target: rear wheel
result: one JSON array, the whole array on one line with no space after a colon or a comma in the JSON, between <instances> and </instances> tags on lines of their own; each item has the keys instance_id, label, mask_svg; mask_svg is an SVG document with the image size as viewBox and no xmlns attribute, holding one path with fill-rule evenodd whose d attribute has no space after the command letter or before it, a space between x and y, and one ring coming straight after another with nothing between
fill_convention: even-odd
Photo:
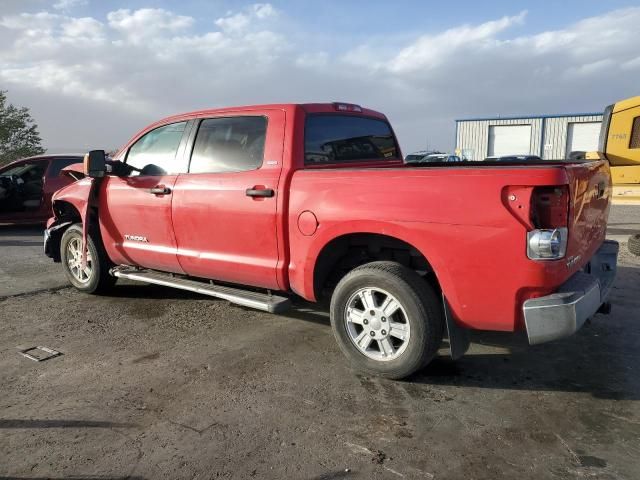
<instances>
[{"instance_id":1,"label":"rear wheel","mask_svg":"<svg viewBox=\"0 0 640 480\"><path fill-rule=\"evenodd\" d=\"M431 286L412 270L394 262L372 262L352 270L338 284L331 300L331 322L333 331L341 349L356 369L389 378L398 379L408 376L426 365L436 354L442 340L443 332L442 308Z\"/></svg>"},{"instance_id":2,"label":"rear wheel","mask_svg":"<svg viewBox=\"0 0 640 480\"><path fill-rule=\"evenodd\" d=\"M630 236L628 240L628 248L629 250L632 254L640 256L640 234L637 234Z\"/></svg>"},{"instance_id":3,"label":"rear wheel","mask_svg":"<svg viewBox=\"0 0 640 480\"><path fill-rule=\"evenodd\" d=\"M82 266L82 224L74 224L66 230L61 239L60 246L60 257L66 275L69 281L76 289L88 293L100 293L113 286L116 279L109 274L109 268L112 266L101 243L99 236L91 234L87 235L88 248L86 266Z\"/></svg>"}]
</instances>

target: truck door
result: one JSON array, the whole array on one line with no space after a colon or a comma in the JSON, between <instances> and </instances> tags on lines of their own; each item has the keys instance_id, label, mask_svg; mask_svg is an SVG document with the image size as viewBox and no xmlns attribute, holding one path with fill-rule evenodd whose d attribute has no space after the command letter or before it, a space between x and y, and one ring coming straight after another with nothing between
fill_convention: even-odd
<instances>
[{"instance_id":1,"label":"truck door","mask_svg":"<svg viewBox=\"0 0 640 480\"><path fill-rule=\"evenodd\" d=\"M179 175L174 188L172 214L178 250L178 259L183 270L189 275L260 287L277 289L276 270L278 259L277 207L278 185L282 164L285 115L283 111L274 110L267 113L246 111L221 117L200 119L188 149L192 151L188 173Z\"/></svg>"},{"instance_id":2,"label":"truck door","mask_svg":"<svg viewBox=\"0 0 640 480\"><path fill-rule=\"evenodd\" d=\"M176 245L171 216L171 207L174 191L174 187L178 174L187 171L187 159L184 154L188 131L193 122L184 121L161 126L148 132L138 139L126 152L125 163L139 169L128 176L120 177L109 175L104 179L99 197L99 214L102 237L109 257L116 263L132 265L178 273L183 273L177 258Z\"/></svg>"}]
</instances>

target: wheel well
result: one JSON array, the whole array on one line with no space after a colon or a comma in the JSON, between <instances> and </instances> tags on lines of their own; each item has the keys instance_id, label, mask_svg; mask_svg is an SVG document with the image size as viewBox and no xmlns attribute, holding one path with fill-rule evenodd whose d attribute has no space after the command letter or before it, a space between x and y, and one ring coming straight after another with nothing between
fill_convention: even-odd
<instances>
[{"instance_id":1,"label":"wheel well","mask_svg":"<svg viewBox=\"0 0 640 480\"><path fill-rule=\"evenodd\" d=\"M317 259L314 270L314 290L317 300L330 296L340 279L355 267L374 261L384 260L397 262L414 270L422 276L439 292L440 288L433 269L424 255L417 249L411 245L394 237L379 234L365 233L354 233L335 238L324 246Z\"/></svg>"},{"instance_id":2,"label":"wheel well","mask_svg":"<svg viewBox=\"0 0 640 480\"><path fill-rule=\"evenodd\" d=\"M81 222L81 216L79 212L75 207L75 206L68 202L59 200L53 202L53 210L56 217L57 218L63 221L73 221L74 223Z\"/></svg>"}]
</instances>

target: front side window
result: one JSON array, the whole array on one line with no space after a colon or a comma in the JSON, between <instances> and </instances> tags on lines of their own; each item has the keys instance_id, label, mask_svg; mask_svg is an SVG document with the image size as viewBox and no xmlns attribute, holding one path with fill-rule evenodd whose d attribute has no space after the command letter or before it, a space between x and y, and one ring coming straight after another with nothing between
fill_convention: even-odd
<instances>
[{"instance_id":1,"label":"front side window","mask_svg":"<svg viewBox=\"0 0 640 480\"><path fill-rule=\"evenodd\" d=\"M187 122L180 122L159 127L147 133L139 139L130 147L126 159L127 164L139 170L133 174L146 175L161 175L183 173L186 171L181 161L176 161L176 154L186 127Z\"/></svg>"},{"instance_id":2,"label":"front side window","mask_svg":"<svg viewBox=\"0 0 640 480\"><path fill-rule=\"evenodd\" d=\"M348 115L318 114L307 117L305 127L305 165L311 165L333 163L353 162L371 160L397 160L398 152L394 136L389 125L386 121L378 119Z\"/></svg>"},{"instance_id":3,"label":"front side window","mask_svg":"<svg viewBox=\"0 0 640 480\"><path fill-rule=\"evenodd\" d=\"M259 116L239 116L237 117L213 118L203 120L199 127L194 146L189 169L189 173L209 173L238 172L258 169L263 163L267 118Z\"/></svg>"},{"instance_id":4,"label":"front side window","mask_svg":"<svg viewBox=\"0 0 640 480\"><path fill-rule=\"evenodd\" d=\"M0 212L12 212L21 211L38 208L41 204L44 182L43 178L48 164L46 160L37 160L22 163L7 169L0 173Z\"/></svg>"}]
</instances>

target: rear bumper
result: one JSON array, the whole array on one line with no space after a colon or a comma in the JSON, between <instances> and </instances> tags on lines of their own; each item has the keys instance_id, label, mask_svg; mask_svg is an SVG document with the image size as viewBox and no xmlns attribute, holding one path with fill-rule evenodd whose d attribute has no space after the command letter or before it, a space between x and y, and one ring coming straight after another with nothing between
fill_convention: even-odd
<instances>
[{"instance_id":1,"label":"rear bumper","mask_svg":"<svg viewBox=\"0 0 640 480\"><path fill-rule=\"evenodd\" d=\"M594 315L606 301L616 275L618 248L618 242L606 240L586 266L584 270L576 273L553 294L525 301L523 307L525 323L528 337L530 344L538 344L569 336L573 334L580 329L586 320Z\"/></svg>"}]
</instances>

